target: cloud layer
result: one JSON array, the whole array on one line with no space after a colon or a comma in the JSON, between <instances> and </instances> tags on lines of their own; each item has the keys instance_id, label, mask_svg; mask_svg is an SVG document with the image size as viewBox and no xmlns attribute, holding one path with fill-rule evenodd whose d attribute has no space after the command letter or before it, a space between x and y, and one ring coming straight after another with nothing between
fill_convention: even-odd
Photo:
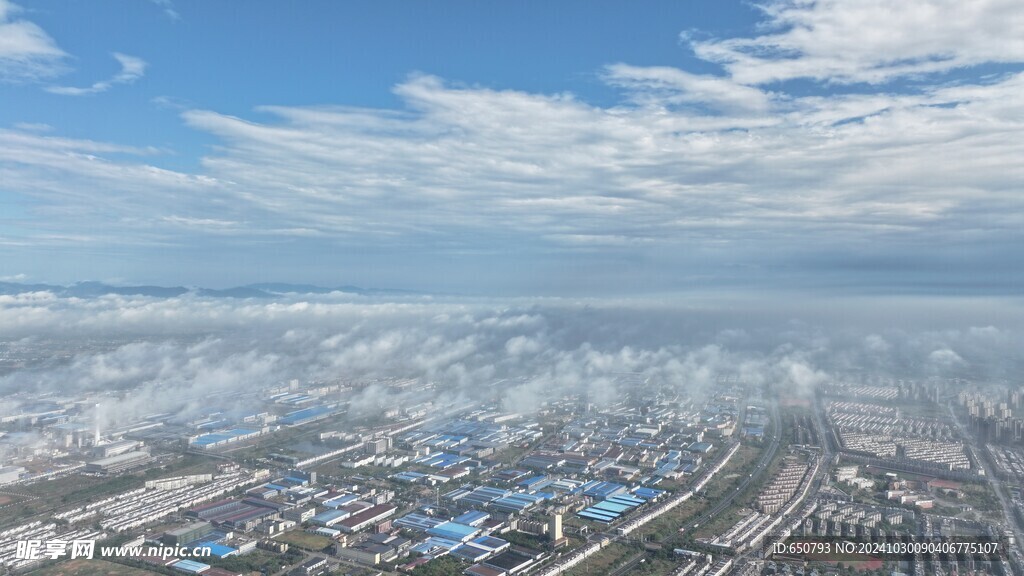
<instances>
[{"instance_id":1,"label":"cloud layer","mask_svg":"<svg viewBox=\"0 0 1024 576\"><path fill-rule=\"evenodd\" d=\"M172 251L191 264L211 254L267 254L264 267L281 270L315 252L329 268L368 270L364 284L385 281L358 255L369 254L397 269L446 271L402 286L456 290L442 276L491 278L478 292L516 284L519 291L556 292L566 286L545 280L553 270L574 269L591 280L567 286L568 290L672 290L694 286L762 285L864 287L877 290L1013 292L1021 281L1019 250L1024 224L1020 187L1024 181L1024 80L1023 9L1010 0L957 3L940 0L850 2L781 0L764 2L761 32L734 39L685 34L684 41L714 72L610 62L596 76L619 97L600 106L572 94L543 94L460 83L416 72L393 88L401 105L391 109L338 106L262 106L243 117L194 106L181 113L185 125L217 142L195 171L162 168L166 149L135 148L16 129L0 131L0 172L7 188L24 199L24 215L0 234L0 245L23 250L129 250L136 259ZM117 54L125 70L114 79L64 93L93 93L141 76L145 63ZM489 275L468 272L504 258L510 265ZM138 279L178 283L145 270ZM232 268L236 284L258 279ZM21 267L3 273L40 272Z\"/></svg>"},{"instance_id":2,"label":"cloud layer","mask_svg":"<svg viewBox=\"0 0 1024 576\"><path fill-rule=\"evenodd\" d=\"M720 301L707 303L591 300L375 299L340 294L266 302L185 297L168 299L109 297L87 300L57 298L47 292L0 297L0 342L12 349L44 341L122 341L108 350L82 353L59 365L23 370L0 378L0 388L11 401L5 409L14 410L26 391L106 393L103 403L110 420L159 411L178 411L184 418L220 408L238 413L256 407L259 389L291 380L368 381L385 378L409 378L437 386L436 399L497 399L510 410L535 411L544 401L575 393L600 404L618 400L629 390L621 376L636 374L658 386L697 397L718 388L722 377L779 386L789 393L807 392L823 382L848 379L865 382L896 378L968 378L983 382L1000 382L1019 374L1022 316L1000 304L966 306L956 301L910 304L906 302L804 302L798 309L786 300L768 308ZM375 405L385 391L373 385L351 399L359 406ZM1000 318L996 326L973 324L990 317Z\"/></svg>"}]
</instances>

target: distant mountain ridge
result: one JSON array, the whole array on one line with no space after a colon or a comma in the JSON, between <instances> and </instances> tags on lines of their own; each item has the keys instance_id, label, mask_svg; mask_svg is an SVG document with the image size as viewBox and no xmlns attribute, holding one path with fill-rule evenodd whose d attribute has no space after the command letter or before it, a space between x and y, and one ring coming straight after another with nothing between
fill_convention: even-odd
<instances>
[{"instance_id":1,"label":"distant mountain ridge","mask_svg":"<svg viewBox=\"0 0 1024 576\"><path fill-rule=\"evenodd\" d=\"M333 292L340 292L364 295L414 295L423 293L408 290L367 288L348 285L331 288L308 284L270 283L259 283L223 289L214 289L199 287L185 287L181 286L169 287L147 285L125 286L116 286L94 281L85 281L65 286L52 284L34 283L0 282L0 295L14 295L32 292L50 292L59 297L93 298L107 295L144 296L160 298L171 298L190 293L200 296L230 298L273 298L288 294L327 294Z\"/></svg>"}]
</instances>

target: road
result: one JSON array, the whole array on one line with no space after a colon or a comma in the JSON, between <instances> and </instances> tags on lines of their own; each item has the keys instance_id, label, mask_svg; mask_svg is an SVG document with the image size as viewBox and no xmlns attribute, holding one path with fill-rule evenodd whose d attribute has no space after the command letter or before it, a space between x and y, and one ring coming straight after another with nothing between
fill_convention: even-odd
<instances>
[{"instance_id":1,"label":"road","mask_svg":"<svg viewBox=\"0 0 1024 576\"><path fill-rule=\"evenodd\" d=\"M833 429L824 422L823 418L826 408L824 403L818 396L812 405L812 416L818 437L818 441L823 453L823 458L830 458L835 450L839 450L840 446L836 445L837 440L833 433Z\"/></svg>"},{"instance_id":2,"label":"road","mask_svg":"<svg viewBox=\"0 0 1024 576\"><path fill-rule=\"evenodd\" d=\"M817 472L817 477L810 480L813 484L807 493L804 501L813 500L828 480L831 469L831 460L833 456L830 439L822 419L822 406L816 401L812 407L813 419L821 450L821 463ZM734 559L737 565L747 558L760 552L761 547L752 547L737 555ZM782 525L792 520L792 518L784 517Z\"/></svg>"},{"instance_id":3,"label":"road","mask_svg":"<svg viewBox=\"0 0 1024 576\"><path fill-rule=\"evenodd\" d=\"M1013 532L1017 543L1021 543L1021 536L1024 532L1016 515L1012 511L1012 504L1006 495L1001 482L986 465L987 456L984 446L979 443L974 435L960 422L952 403L948 403L948 408L952 419L965 441L970 443L977 457L977 462L1000 502L1007 524Z\"/></svg>"},{"instance_id":4,"label":"road","mask_svg":"<svg viewBox=\"0 0 1024 576\"><path fill-rule=\"evenodd\" d=\"M729 507L737 496L743 493L752 482L759 481L761 476L774 457L778 450L780 443L781 427L777 404L772 403L770 409L773 423L769 447L764 450L760 459L748 477L744 478L736 488L723 497L707 512L686 528L688 530L694 529L705 523Z\"/></svg>"},{"instance_id":5,"label":"road","mask_svg":"<svg viewBox=\"0 0 1024 576\"><path fill-rule=\"evenodd\" d=\"M646 553L639 553L631 558L624 564L609 574L609 576L621 576L626 574L645 560Z\"/></svg>"}]
</instances>

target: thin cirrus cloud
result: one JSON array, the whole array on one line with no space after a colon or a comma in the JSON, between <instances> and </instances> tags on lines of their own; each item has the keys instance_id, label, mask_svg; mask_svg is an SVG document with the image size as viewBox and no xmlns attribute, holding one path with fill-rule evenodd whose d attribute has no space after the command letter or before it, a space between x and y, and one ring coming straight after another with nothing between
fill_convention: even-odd
<instances>
[{"instance_id":1,"label":"thin cirrus cloud","mask_svg":"<svg viewBox=\"0 0 1024 576\"><path fill-rule=\"evenodd\" d=\"M122 69L108 80L98 81L87 87L59 86L51 86L44 88L49 92L56 94L72 96L81 96L102 93L112 88L116 85L133 83L144 75L147 65L145 61L137 57L115 52L112 55L117 61Z\"/></svg>"},{"instance_id":2,"label":"thin cirrus cloud","mask_svg":"<svg viewBox=\"0 0 1024 576\"><path fill-rule=\"evenodd\" d=\"M177 22L181 21L181 16L174 4L171 0L151 0L163 13L167 18L173 22Z\"/></svg>"},{"instance_id":3,"label":"thin cirrus cloud","mask_svg":"<svg viewBox=\"0 0 1024 576\"><path fill-rule=\"evenodd\" d=\"M36 24L20 17L21 8L7 0L0 0L0 81L12 82L35 81L57 75L65 69L65 61L68 55L58 46L55 40Z\"/></svg>"},{"instance_id":4,"label":"thin cirrus cloud","mask_svg":"<svg viewBox=\"0 0 1024 576\"><path fill-rule=\"evenodd\" d=\"M20 16L23 8L7 0L0 0L0 81L9 83L40 82L60 75L68 71L67 63L69 56L48 33L36 24ZM148 63L140 58L115 52L111 54L120 66L120 71L108 79L96 82L86 87L53 85L45 88L50 93L77 96L104 92L119 84L130 84L144 75ZM170 2L162 5L166 13L176 15Z\"/></svg>"},{"instance_id":5,"label":"thin cirrus cloud","mask_svg":"<svg viewBox=\"0 0 1024 576\"><path fill-rule=\"evenodd\" d=\"M608 66L603 77L611 85L629 89L641 104L661 105L686 104L702 105L733 113L764 113L770 109L771 101L770 95L756 88L739 84L727 78L690 73L673 67L639 67L620 63Z\"/></svg>"}]
</instances>

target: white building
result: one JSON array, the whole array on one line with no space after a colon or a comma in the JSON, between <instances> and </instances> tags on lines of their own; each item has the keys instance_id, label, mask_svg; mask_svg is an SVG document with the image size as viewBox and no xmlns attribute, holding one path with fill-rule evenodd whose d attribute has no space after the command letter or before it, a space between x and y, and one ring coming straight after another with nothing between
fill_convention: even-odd
<instances>
[{"instance_id":1,"label":"white building","mask_svg":"<svg viewBox=\"0 0 1024 576\"><path fill-rule=\"evenodd\" d=\"M26 471L24 467L18 466L8 466L0 468L0 485L9 484L18 481L21 475Z\"/></svg>"}]
</instances>

